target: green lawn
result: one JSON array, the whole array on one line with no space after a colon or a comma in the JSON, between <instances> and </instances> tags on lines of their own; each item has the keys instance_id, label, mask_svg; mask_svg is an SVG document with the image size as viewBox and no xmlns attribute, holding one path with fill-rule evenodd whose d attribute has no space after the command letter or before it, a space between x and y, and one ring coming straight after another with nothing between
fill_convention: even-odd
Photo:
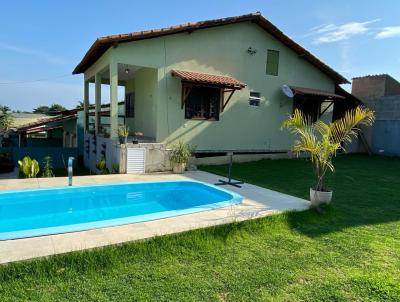
<instances>
[{"instance_id":1,"label":"green lawn","mask_svg":"<svg viewBox=\"0 0 400 302\"><path fill-rule=\"evenodd\" d=\"M282 214L261 219L157 238L151 240L53 257L48 259L25 262L0 267L0 301L341 301L400 301L400 159L354 155L338 157L336 161L337 172L328 182L335 191L332 205L322 214L312 210L304 212ZM234 177L262 186L306 198L312 179L310 163L304 160L262 160L264 161L234 165ZM226 167L203 167L209 171L224 174Z\"/></svg>"}]
</instances>

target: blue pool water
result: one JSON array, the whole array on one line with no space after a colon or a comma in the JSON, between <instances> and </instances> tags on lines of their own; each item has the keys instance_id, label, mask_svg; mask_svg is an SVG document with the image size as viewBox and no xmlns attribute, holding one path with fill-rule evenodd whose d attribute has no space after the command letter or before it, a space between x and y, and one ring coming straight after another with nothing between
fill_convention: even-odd
<instances>
[{"instance_id":1,"label":"blue pool water","mask_svg":"<svg viewBox=\"0 0 400 302\"><path fill-rule=\"evenodd\" d=\"M0 192L0 240L14 239L19 238L77 231L151 220L192 213L239 203L242 201L242 197L235 193L200 182L188 181L164 181L162 182L150 182L96 185L55 188Z\"/></svg>"}]
</instances>

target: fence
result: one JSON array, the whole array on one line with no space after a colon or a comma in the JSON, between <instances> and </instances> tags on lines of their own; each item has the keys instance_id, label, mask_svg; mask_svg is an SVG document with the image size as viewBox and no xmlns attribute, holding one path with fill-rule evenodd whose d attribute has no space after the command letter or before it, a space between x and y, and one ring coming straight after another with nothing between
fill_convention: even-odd
<instances>
[{"instance_id":1,"label":"fence","mask_svg":"<svg viewBox=\"0 0 400 302\"><path fill-rule=\"evenodd\" d=\"M0 153L9 153L11 156L15 165L17 165L18 160L22 159L24 156L28 156L38 161L40 165L42 164L44 157L48 156L52 157L53 165L54 168L61 168L66 167L67 161L70 156L77 158L78 156L78 148L47 147L31 147L15 148L9 147L11 148L0 148ZM77 160L75 160L73 165L77 165Z\"/></svg>"}]
</instances>

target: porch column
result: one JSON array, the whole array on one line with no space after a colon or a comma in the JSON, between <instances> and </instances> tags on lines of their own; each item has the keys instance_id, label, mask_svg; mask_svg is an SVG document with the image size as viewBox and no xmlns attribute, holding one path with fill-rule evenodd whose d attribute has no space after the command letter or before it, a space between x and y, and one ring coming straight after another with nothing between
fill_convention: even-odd
<instances>
[{"instance_id":1,"label":"porch column","mask_svg":"<svg viewBox=\"0 0 400 302\"><path fill-rule=\"evenodd\" d=\"M110 65L110 138L114 140L118 140L118 135L117 131L118 127L118 64L114 62L113 61Z\"/></svg>"},{"instance_id":2,"label":"porch column","mask_svg":"<svg viewBox=\"0 0 400 302\"><path fill-rule=\"evenodd\" d=\"M98 134L100 129L101 119L100 115L101 107L101 78L100 74L96 73L95 76L95 132L97 136Z\"/></svg>"},{"instance_id":3,"label":"porch column","mask_svg":"<svg viewBox=\"0 0 400 302\"><path fill-rule=\"evenodd\" d=\"M88 132L88 124L89 120L88 116L89 112L89 81L85 80L84 81L84 101L83 99L84 105L84 122L83 120L84 128L85 132Z\"/></svg>"}]
</instances>

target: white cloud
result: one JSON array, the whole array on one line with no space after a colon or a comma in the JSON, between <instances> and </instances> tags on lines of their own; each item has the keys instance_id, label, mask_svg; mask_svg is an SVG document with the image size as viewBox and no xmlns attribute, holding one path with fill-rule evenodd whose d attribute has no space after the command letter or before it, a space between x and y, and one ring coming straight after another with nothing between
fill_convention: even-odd
<instances>
[{"instance_id":1,"label":"white cloud","mask_svg":"<svg viewBox=\"0 0 400 302\"><path fill-rule=\"evenodd\" d=\"M384 27L383 30L376 34L375 38L378 39L382 39L394 37L400 36L400 26L391 26L387 27Z\"/></svg>"},{"instance_id":2,"label":"white cloud","mask_svg":"<svg viewBox=\"0 0 400 302\"><path fill-rule=\"evenodd\" d=\"M330 24L326 24L315 27L311 29L307 36L316 36L313 41L314 44L329 43L345 40L347 40L356 35L362 35L368 33L370 29L369 25L376 22L380 21L380 19L376 19L371 21L361 22L351 22L340 25Z\"/></svg>"},{"instance_id":3,"label":"white cloud","mask_svg":"<svg viewBox=\"0 0 400 302\"><path fill-rule=\"evenodd\" d=\"M69 63L64 59L58 56L39 50L27 48L20 47L13 45L4 43L0 43L0 49L6 50L9 51L20 54L25 55L33 56L37 58L48 62L52 64L61 65Z\"/></svg>"}]
</instances>

